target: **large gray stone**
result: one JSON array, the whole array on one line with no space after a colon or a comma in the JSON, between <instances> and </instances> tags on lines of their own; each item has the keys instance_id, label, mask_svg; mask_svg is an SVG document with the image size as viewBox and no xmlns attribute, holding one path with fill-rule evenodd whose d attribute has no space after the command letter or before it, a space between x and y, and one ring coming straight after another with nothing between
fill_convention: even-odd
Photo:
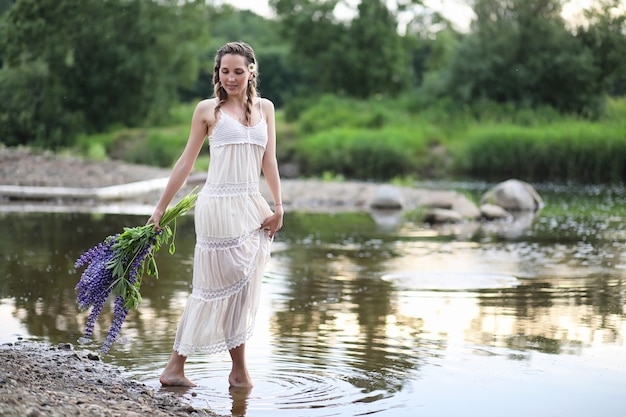
<instances>
[{"instance_id":1,"label":"large gray stone","mask_svg":"<svg viewBox=\"0 0 626 417\"><path fill-rule=\"evenodd\" d=\"M543 200L531 185L521 180L511 179L498 184L486 192L482 197L480 201L480 205L487 204L491 204L499 206L509 211L535 211L541 209L544 205Z\"/></svg>"},{"instance_id":2,"label":"large gray stone","mask_svg":"<svg viewBox=\"0 0 626 417\"><path fill-rule=\"evenodd\" d=\"M424 207L451 210L457 212L462 218L469 219L478 219L481 215L480 211L476 205L464 195L455 191L432 191L427 193L426 193L419 199L418 204Z\"/></svg>"},{"instance_id":3,"label":"large gray stone","mask_svg":"<svg viewBox=\"0 0 626 417\"><path fill-rule=\"evenodd\" d=\"M463 221L463 217L457 212L453 210L438 208L431 208L426 211L424 215L424 222L432 224L453 223L458 223Z\"/></svg>"},{"instance_id":4,"label":"large gray stone","mask_svg":"<svg viewBox=\"0 0 626 417\"><path fill-rule=\"evenodd\" d=\"M512 214L500 206L491 204L484 204L480 206L481 214L483 218L488 220L503 219L509 219L513 217Z\"/></svg>"},{"instance_id":5,"label":"large gray stone","mask_svg":"<svg viewBox=\"0 0 626 417\"><path fill-rule=\"evenodd\" d=\"M382 185L377 188L374 196L369 206L374 209L402 209L404 204L402 194L400 190L396 187L389 185Z\"/></svg>"}]
</instances>

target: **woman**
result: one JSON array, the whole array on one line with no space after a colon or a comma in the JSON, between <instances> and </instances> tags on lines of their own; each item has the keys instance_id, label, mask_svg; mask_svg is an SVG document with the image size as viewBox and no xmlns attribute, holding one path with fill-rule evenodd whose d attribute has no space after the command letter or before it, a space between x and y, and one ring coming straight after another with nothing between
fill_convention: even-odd
<instances>
[{"instance_id":1,"label":"woman","mask_svg":"<svg viewBox=\"0 0 626 417\"><path fill-rule=\"evenodd\" d=\"M245 359L245 341L251 336L258 304L263 269L269 257L270 245L275 233L282 227L283 213L279 173L275 150L276 146L274 107L271 101L256 96L257 66L254 50L246 43L232 42L223 46L216 53L213 80L215 98L200 101L194 110L189 138L184 150L174 167L166 187L150 219L157 228L164 212L189 175L207 135L211 154L207 180L198 197L195 209L196 243L194 257L193 288L179 323L172 354L160 378L163 386L196 386L184 375L184 365L188 355L195 353L215 353L228 350L232 360L232 367L228 380L232 387L252 387ZM273 212L259 192L259 180L262 169L274 202Z\"/></svg>"}]
</instances>

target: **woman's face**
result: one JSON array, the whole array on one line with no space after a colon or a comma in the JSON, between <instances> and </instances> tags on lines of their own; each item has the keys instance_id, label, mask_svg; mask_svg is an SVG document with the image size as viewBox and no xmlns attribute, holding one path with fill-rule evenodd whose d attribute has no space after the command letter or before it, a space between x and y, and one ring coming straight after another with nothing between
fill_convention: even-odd
<instances>
[{"instance_id":1,"label":"woman's face","mask_svg":"<svg viewBox=\"0 0 626 417\"><path fill-rule=\"evenodd\" d=\"M219 74L219 79L227 94L235 96L240 95L244 95L249 81L253 75L249 70L247 61L244 56L236 54L226 54L221 59Z\"/></svg>"}]
</instances>

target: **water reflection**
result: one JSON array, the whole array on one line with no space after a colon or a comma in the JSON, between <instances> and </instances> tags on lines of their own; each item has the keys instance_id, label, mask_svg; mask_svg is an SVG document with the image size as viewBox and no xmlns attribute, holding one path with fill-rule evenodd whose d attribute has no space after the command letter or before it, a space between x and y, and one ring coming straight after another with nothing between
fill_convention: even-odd
<instances>
[{"instance_id":1,"label":"water reflection","mask_svg":"<svg viewBox=\"0 0 626 417\"><path fill-rule=\"evenodd\" d=\"M566 400L577 405L569 415L584 415L598 410L577 402L586 395L601 399L614 410L626 411L612 390L626 382L624 335L626 330L625 235L621 214L626 204L614 194L595 196L595 206L587 196L542 193L548 204L539 218L512 234L475 224L461 227L429 228L409 223L381 224L364 213L324 214L288 213L285 228L277 238L264 282L264 295L255 336L248 345L249 363L256 386L249 392L228 391L226 380L230 365L226 356L191 358L188 374L200 387L181 393L197 406L208 407L219 414L282 415L414 415L416 409L441 415L467 414L468 405L493 403L492 393L507 385L512 391L499 393L498 401L518 402L514 392L554 392L562 384L570 389L543 402ZM86 314L76 310L74 286L80 272L73 269L74 260L86 249L126 225L141 224L146 216L52 213L0 214L0 227L8 237L0 241L0 342L14 341L17 335L58 343L78 340L84 328ZM119 341L106 361L124 366L132 376L158 388L157 375L169 356L177 322L189 292L194 240L192 219L188 217L178 223L177 254L158 254L160 278L144 280L142 308L129 314ZM112 315L107 309L96 325L97 342L103 341ZM598 384L590 377L576 379L578 385L572 387L572 371L595 375L614 384ZM522 404L508 415L543 414L531 404ZM468 396L457 395L455 404L445 399L458 384ZM479 407L482 417L491 413ZM98 349L99 342L87 347Z\"/></svg>"}]
</instances>

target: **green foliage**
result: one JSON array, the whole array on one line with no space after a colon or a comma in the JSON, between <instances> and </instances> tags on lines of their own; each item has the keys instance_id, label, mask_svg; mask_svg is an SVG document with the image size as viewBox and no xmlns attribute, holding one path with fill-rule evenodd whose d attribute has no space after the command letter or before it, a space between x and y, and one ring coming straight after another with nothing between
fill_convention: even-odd
<instances>
[{"instance_id":1,"label":"green foliage","mask_svg":"<svg viewBox=\"0 0 626 417\"><path fill-rule=\"evenodd\" d=\"M333 180L355 179L368 180L389 180L398 185L410 185L419 178L447 178L458 176L497 180L514 177L529 180L558 180L587 182L622 181L626 178L624 154L626 99L608 99L602 117L594 123L579 117L564 116L547 107L536 110L486 102L478 106L454 110L445 103L414 114L409 100L390 101L339 99L327 96L302 111L303 126L285 121L283 112L277 112L279 163L297 163L303 175ZM96 155L104 149L109 157L170 167L185 146L191 105L184 105L172 111L174 123L170 126L135 129L122 128L108 133L81 137L80 148L84 154ZM362 128L361 123L384 109L384 122L379 128ZM196 164L196 171L207 172L208 153L203 151ZM345 108L354 110L340 113Z\"/></svg>"},{"instance_id":2,"label":"green foliage","mask_svg":"<svg viewBox=\"0 0 626 417\"><path fill-rule=\"evenodd\" d=\"M298 133L302 135L314 133L332 128L346 127L378 129L386 125L397 124L400 114L392 112L390 101L362 100L335 97L331 95L324 95L310 104L298 117Z\"/></svg>"},{"instance_id":3,"label":"green foliage","mask_svg":"<svg viewBox=\"0 0 626 417\"><path fill-rule=\"evenodd\" d=\"M84 134L79 135L75 149L80 153L89 157L100 159L104 157L123 160L127 162L164 167L171 167L183 151L189 134L189 125L195 104L182 104L172 108L165 126L155 126L148 128L127 128L123 127L113 128L106 132L88 135ZM202 152L193 168L197 171L205 171L208 167L208 152Z\"/></svg>"},{"instance_id":4,"label":"green foliage","mask_svg":"<svg viewBox=\"0 0 626 417\"><path fill-rule=\"evenodd\" d=\"M405 175L411 173L426 165L428 133L410 129L386 128L375 130L369 129L337 128L307 136L296 143L295 147L299 164L304 174L313 175L317 173L330 172L350 178L373 180L386 180L398 175Z\"/></svg>"},{"instance_id":5,"label":"green foliage","mask_svg":"<svg viewBox=\"0 0 626 417\"><path fill-rule=\"evenodd\" d=\"M288 102L298 96L298 92L299 86L302 82L302 69L297 62L293 62L289 54L286 46L278 47L261 47L255 49L260 63L259 80L258 88L260 95L271 100L274 104L276 108L281 108Z\"/></svg>"},{"instance_id":6,"label":"green foliage","mask_svg":"<svg viewBox=\"0 0 626 417\"><path fill-rule=\"evenodd\" d=\"M337 71L347 71L350 75L348 84L343 87L348 95L359 97L370 97L379 94L395 96L409 85L413 77L409 57L403 49L404 45L402 38L397 31L397 19L388 8L385 1L377 0L360 1L358 8L358 15L352 21L348 30L344 54L350 58L348 66L343 68L335 67Z\"/></svg>"},{"instance_id":7,"label":"green foliage","mask_svg":"<svg viewBox=\"0 0 626 417\"><path fill-rule=\"evenodd\" d=\"M59 2L55 0L19 0L4 16L2 52L5 67L19 72L38 63L46 69L48 82L58 87L54 97L59 101L59 113L80 114L87 131L102 131L112 124L137 125L157 122L162 119L171 105L175 101L178 87L194 82L197 72L198 43L206 35L202 28L202 9L195 1L180 5L175 1L111 0L107 1L89 0L78 2ZM74 138L69 134L65 141L70 141Z\"/></svg>"},{"instance_id":8,"label":"green foliage","mask_svg":"<svg viewBox=\"0 0 626 417\"><path fill-rule=\"evenodd\" d=\"M596 2L592 8L586 10L584 14L587 20L586 24L578 27L577 36L592 54L595 65L598 69L596 82L609 94L622 95L626 94L626 13L623 8L623 2L619 0L602 0ZM621 5L623 13L618 13Z\"/></svg>"},{"instance_id":9,"label":"green foliage","mask_svg":"<svg viewBox=\"0 0 626 417\"><path fill-rule=\"evenodd\" d=\"M451 96L457 103L467 104L486 99L500 103L512 102L522 106L531 107L548 105L564 112L574 112L596 116L603 91L598 82L598 70L591 51L570 33L560 15L560 0L512 0L504 2L497 0L478 0L473 7L477 17L472 26L472 32L463 38L447 66L442 70L428 77L424 93L434 97Z\"/></svg>"},{"instance_id":10,"label":"green foliage","mask_svg":"<svg viewBox=\"0 0 626 417\"><path fill-rule=\"evenodd\" d=\"M394 95L406 88L412 80L410 57L405 53L403 40L397 31L397 19L382 0L363 1L359 3L357 16L350 22L338 21L334 13L339 1L335 0L316 1L312 0L271 0L270 2L280 19L282 33L289 43L292 60L302 68L303 90L307 92L345 94L352 97L369 97L377 94Z\"/></svg>"},{"instance_id":11,"label":"green foliage","mask_svg":"<svg viewBox=\"0 0 626 417\"><path fill-rule=\"evenodd\" d=\"M34 62L30 65L17 68L8 68L0 69L0 142L8 146L31 145L55 149L71 144L71 139L81 127L81 115L64 109L63 89L56 78L51 77L47 68L42 62Z\"/></svg>"},{"instance_id":12,"label":"green foliage","mask_svg":"<svg viewBox=\"0 0 626 417\"><path fill-rule=\"evenodd\" d=\"M436 178L458 176L498 180L514 177L530 180L550 180L592 182L624 181L626 161L626 100L608 100L602 118L593 122L574 116L564 116L554 109L546 106L536 109L517 107L511 103L504 105L486 101L459 110L444 103L412 115L410 100L385 101L324 98L303 111L295 129L294 159L299 165L304 175L319 176L327 172L353 179L407 182L419 177ZM384 122L380 127L365 129L360 126L382 109Z\"/></svg>"},{"instance_id":13,"label":"green foliage","mask_svg":"<svg viewBox=\"0 0 626 417\"><path fill-rule=\"evenodd\" d=\"M454 149L457 160L457 172L474 177L489 179L501 179L511 177L521 178L529 180L576 181L587 183L620 182L626 178L626 123L594 123L583 121L568 120L545 125L527 127L507 124L495 125L478 125L468 130L465 141Z\"/></svg>"},{"instance_id":14,"label":"green foliage","mask_svg":"<svg viewBox=\"0 0 626 417\"><path fill-rule=\"evenodd\" d=\"M610 98L606 101L606 105L604 106L602 115L601 122L611 122L618 123L624 121L626 118L626 97L620 98L622 99Z\"/></svg>"},{"instance_id":15,"label":"green foliage","mask_svg":"<svg viewBox=\"0 0 626 417\"><path fill-rule=\"evenodd\" d=\"M440 161L433 159L425 160L429 147L436 145L443 140L441 131L433 125L421 123L401 108L402 102L381 99L361 100L335 97L327 95L315 101L301 113L295 128L294 158L304 175L318 176L325 172L350 178L379 180L410 174L424 174Z\"/></svg>"}]
</instances>

